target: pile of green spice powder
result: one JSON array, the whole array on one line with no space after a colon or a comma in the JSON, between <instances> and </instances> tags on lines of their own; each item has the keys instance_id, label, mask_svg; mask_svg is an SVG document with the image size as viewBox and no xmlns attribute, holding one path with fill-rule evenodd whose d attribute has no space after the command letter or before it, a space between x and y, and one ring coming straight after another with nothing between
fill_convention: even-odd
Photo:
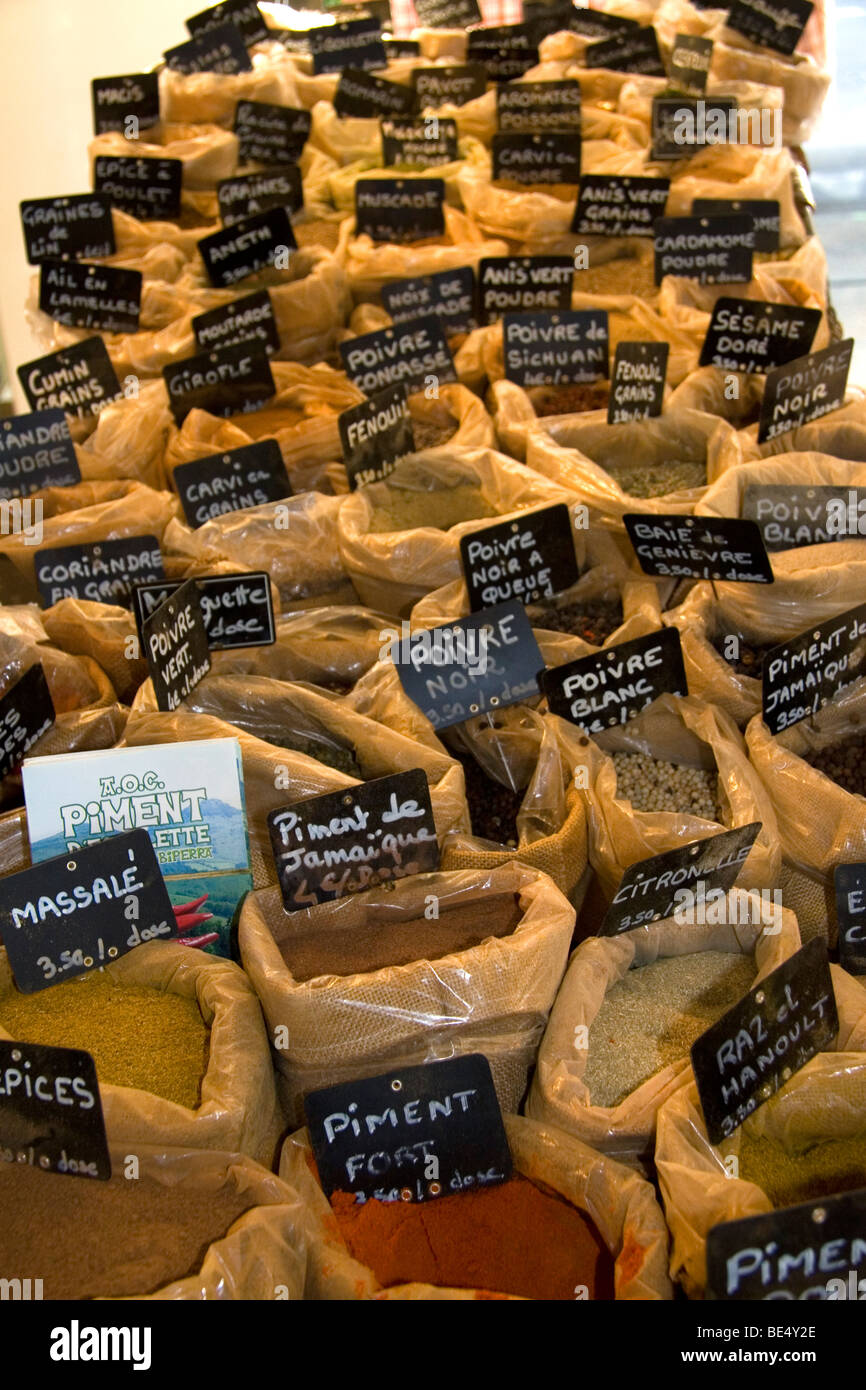
<instances>
[{"instance_id":1,"label":"pile of green spice powder","mask_svg":"<svg viewBox=\"0 0 866 1390\"><path fill-rule=\"evenodd\" d=\"M446 530L461 522L495 516L496 512L485 499L479 488L471 485L459 485L451 488L421 491L389 485L376 494L376 501L373 505L369 525L370 534L397 532L425 527Z\"/></svg>"},{"instance_id":2,"label":"pile of green spice powder","mask_svg":"<svg viewBox=\"0 0 866 1390\"><path fill-rule=\"evenodd\" d=\"M0 997L0 1025L14 1040L87 1050L94 1058L99 1083L139 1089L193 1110L200 1105L201 1082L208 1065L210 1033L195 999L149 986L120 984L107 971L102 971L27 996L14 990Z\"/></svg>"},{"instance_id":3,"label":"pile of green spice powder","mask_svg":"<svg viewBox=\"0 0 866 1390\"><path fill-rule=\"evenodd\" d=\"M587 1066L584 1075L592 1106L611 1107L621 1104L635 1089L670 1064L687 1057L694 1041L752 987L756 972L753 956L710 950L668 957L631 970L609 989L589 1031Z\"/></svg>"},{"instance_id":4,"label":"pile of green spice powder","mask_svg":"<svg viewBox=\"0 0 866 1390\"><path fill-rule=\"evenodd\" d=\"M786 1207L866 1186L866 1121L864 1131L855 1137L819 1142L802 1152L792 1153L777 1139L754 1136L744 1128L740 1138L738 1177L753 1183L764 1192L776 1208Z\"/></svg>"}]
</instances>

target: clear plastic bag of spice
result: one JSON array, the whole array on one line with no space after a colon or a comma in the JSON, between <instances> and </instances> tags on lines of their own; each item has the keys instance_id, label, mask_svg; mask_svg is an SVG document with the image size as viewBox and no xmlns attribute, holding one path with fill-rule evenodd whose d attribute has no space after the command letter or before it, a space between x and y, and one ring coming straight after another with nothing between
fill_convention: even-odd
<instances>
[{"instance_id":1,"label":"clear plastic bag of spice","mask_svg":"<svg viewBox=\"0 0 866 1390\"><path fill-rule=\"evenodd\" d=\"M757 462L779 454L800 453L814 453L828 456L837 460L849 460L855 463L866 463L866 398L862 389L856 386L848 386L845 403L825 416L810 423L785 432L759 445L757 441L758 428L756 423L751 423L725 442L730 455L725 466L735 466L743 462Z\"/></svg>"},{"instance_id":2,"label":"clear plastic bag of spice","mask_svg":"<svg viewBox=\"0 0 866 1390\"><path fill-rule=\"evenodd\" d=\"M298 107L299 103L292 68L284 51L259 54L252 71L235 74L202 73L182 74L166 66L160 73L160 107L163 120L169 122L212 123L229 129L233 127L237 103L243 100Z\"/></svg>"},{"instance_id":3,"label":"clear plastic bag of spice","mask_svg":"<svg viewBox=\"0 0 866 1390\"><path fill-rule=\"evenodd\" d=\"M737 395L729 397L728 385L731 375L716 367L700 367L689 373L669 395L665 406L671 410L691 409L723 418L738 431L758 420L766 380L765 375L738 373L736 377Z\"/></svg>"},{"instance_id":4,"label":"clear plastic bag of spice","mask_svg":"<svg viewBox=\"0 0 866 1390\"><path fill-rule=\"evenodd\" d=\"M414 244L376 243L367 234L359 236L351 235L346 247L345 268L351 292L356 302L378 299L384 286L391 280L423 276L471 265L477 270L481 258L507 255L507 243L498 237L490 238L484 235L471 218L446 203L443 208L445 228L443 236Z\"/></svg>"},{"instance_id":5,"label":"clear plastic bag of spice","mask_svg":"<svg viewBox=\"0 0 866 1390\"><path fill-rule=\"evenodd\" d=\"M667 1232L651 1186L633 1171L558 1131L517 1115L503 1116L515 1173L544 1186L587 1214L614 1258L614 1285L616 1300L669 1300L672 1291L667 1272ZM298 1190L310 1215L309 1296L316 1299L461 1300L490 1296L489 1290L458 1289L419 1283L381 1287L372 1270L352 1257L340 1233L331 1207L311 1168L311 1150L306 1129L291 1135L284 1145L280 1165L281 1178Z\"/></svg>"},{"instance_id":6,"label":"clear plastic bag of spice","mask_svg":"<svg viewBox=\"0 0 866 1390\"><path fill-rule=\"evenodd\" d=\"M121 131L104 132L91 139L88 146L88 155L92 165L97 158L128 157L131 153L140 158L167 158L180 160L182 164L182 189L187 190L213 190L220 180L231 177L238 170L239 144L236 134L219 126L198 122L194 124L164 124L144 134L142 138L131 143Z\"/></svg>"}]
</instances>

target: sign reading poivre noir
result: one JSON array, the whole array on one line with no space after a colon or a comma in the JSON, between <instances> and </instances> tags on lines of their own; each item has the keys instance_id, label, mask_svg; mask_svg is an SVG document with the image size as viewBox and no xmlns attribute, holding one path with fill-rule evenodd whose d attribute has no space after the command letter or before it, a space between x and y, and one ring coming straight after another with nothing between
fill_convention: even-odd
<instances>
[{"instance_id":1,"label":"sign reading poivre noir","mask_svg":"<svg viewBox=\"0 0 866 1390\"><path fill-rule=\"evenodd\" d=\"M844 403L855 340L849 338L814 353L795 360L769 372L761 405L758 438L759 444L824 416Z\"/></svg>"}]
</instances>

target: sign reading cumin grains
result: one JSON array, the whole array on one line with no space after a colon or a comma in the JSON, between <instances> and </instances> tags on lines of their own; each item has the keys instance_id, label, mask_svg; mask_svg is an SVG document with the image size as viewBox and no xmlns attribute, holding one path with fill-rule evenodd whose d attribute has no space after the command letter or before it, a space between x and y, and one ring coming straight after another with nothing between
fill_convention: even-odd
<instances>
[{"instance_id":1,"label":"sign reading cumin grains","mask_svg":"<svg viewBox=\"0 0 866 1390\"><path fill-rule=\"evenodd\" d=\"M462 105L483 95L487 88L487 74L485 68L478 63L413 69L411 79L420 107L435 107L447 104Z\"/></svg>"},{"instance_id":2,"label":"sign reading cumin grains","mask_svg":"<svg viewBox=\"0 0 866 1390\"><path fill-rule=\"evenodd\" d=\"M133 333L138 331L143 277L140 271L69 261L45 261L40 266L39 309L58 322L68 326L88 328L119 333Z\"/></svg>"},{"instance_id":3,"label":"sign reading cumin grains","mask_svg":"<svg viewBox=\"0 0 866 1390\"><path fill-rule=\"evenodd\" d=\"M276 389L267 353L257 342L247 339L240 343L225 346L184 359L163 369L171 409L177 424L181 425L189 411L196 408L224 418L258 409L275 394Z\"/></svg>"},{"instance_id":4,"label":"sign reading cumin grains","mask_svg":"<svg viewBox=\"0 0 866 1390\"><path fill-rule=\"evenodd\" d=\"M485 325L509 313L570 310L574 273L574 262L569 256L512 256L484 258L479 263L478 287L480 318Z\"/></svg>"},{"instance_id":5,"label":"sign reading cumin grains","mask_svg":"<svg viewBox=\"0 0 866 1390\"><path fill-rule=\"evenodd\" d=\"M390 166L398 164L420 167L429 167L454 161L458 158L458 133L456 120L448 118L441 118L433 116L422 120L406 121L386 120L382 122L382 140L384 164Z\"/></svg>"},{"instance_id":6,"label":"sign reading cumin grains","mask_svg":"<svg viewBox=\"0 0 866 1390\"><path fill-rule=\"evenodd\" d=\"M609 367L608 311L604 310L567 310L557 313L505 314L503 321L503 349L505 378L523 387L593 382L608 375Z\"/></svg>"},{"instance_id":7,"label":"sign reading cumin grains","mask_svg":"<svg viewBox=\"0 0 866 1390\"><path fill-rule=\"evenodd\" d=\"M393 471L399 459L415 450L414 432L407 404L408 392L406 385L401 383L380 392L340 414L338 420L343 456L350 487L354 489L385 478Z\"/></svg>"},{"instance_id":8,"label":"sign reading cumin grains","mask_svg":"<svg viewBox=\"0 0 866 1390\"><path fill-rule=\"evenodd\" d=\"M106 195L114 206L140 220L171 220L180 217L183 168L181 160L171 158L97 155L94 161L94 188Z\"/></svg>"},{"instance_id":9,"label":"sign reading cumin grains","mask_svg":"<svg viewBox=\"0 0 866 1390\"><path fill-rule=\"evenodd\" d=\"M666 75L659 48L655 29L650 25L619 31L609 38L587 45L584 56L584 63L587 68L606 68L610 70L662 77Z\"/></svg>"},{"instance_id":10,"label":"sign reading cumin grains","mask_svg":"<svg viewBox=\"0 0 866 1390\"><path fill-rule=\"evenodd\" d=\"M379 778L335 792L317 796L271 812L267 821L285 911L293 912L415 874L438 870L440 856L427 776L423 770L416 769Z\"/></svg>"},{"instance_id":11,"label":"sign reading cumin grains","mask_svg":"<svg viewBox=\"0 0 866 1390\"><path fill-rule=\"evenodd\" d=\"M252 71L253 67L243 36L233 23L224 23L165 51L163 55L167 68L186 75L202 72L230 75Z\"/></svg>"},{"instance_id":12,"label":"sign reading cumin grains","mask_svg":"<svg viewBox=\"0 0 866 1390\"><path fill-rule=\"evenodd\" d=\"M252 340L258 343L269 357L280 349L280 337L269 293L264 289L192 318L192 327L197 346L203 350L234 345Z\"/></svg>"},{"instance_id":13,"label":"sign reading cumin grains","mask_svg":"<svg viewBox=\"0 0 866 1390\"><path fill-rule=\"evenodd\" d=\"M759 199L693 199L691 209L692 216L706 216L745 215L751 217L753 222L754 250L758 252L774 252L779 250L781 221L779 200Z\"/></svg>"},{"instance_id":14,"label":"sign reading cumin grains","mask_svg":"<svg viewBox=\"0 0 866 1390\"><path fill-rule=\"evenodd\" d=\"M550 184L576 184L580 181L581 159L581 142L579 133L548 131L541 133L498 133L493 136L491 148L494 180L512 180L527 186Z\"/></svg>"},{"instance_id":15,"label":"sign reading cumin grains","mask_svg":"<svg viewBox=\"0 0 866 1390\"><path fill-rule=\"evenodd\" d=\"M367 17L314 28L307 31L308 50L312 56L314 74L340 72L347 67L358 69L382 69L387 65L379 20Z\"/></svg>"},{"instance_id":16,"label":"sign reading cumin grains","mask_svg":"<svg viewBox=\"0 0 866 1390\"><path fill-rule=\"evenodd\" d=\"M840 964L851 973L857 975L866 975L866 864L839 864L834 871L834 881L838 926L838 944Z\"/></svg>"},{"instance_id":17,"label":"sign reading cumin grains","mask_svg":"<svg viewBox=\"0 0 866 1390\"><path fill-rule=\"evenodd\" d=\"M795 360L769 372L761 405L758 435L759 444L819 418L843 405L854 344L852 337L817 352Z\"/></svg>"},{"instance_id":18,"label":"sign reading cumin grains","mask_svg":"<svg viewBox=\"0 0 866 1390\"><path fill-rule=\"evenodd\" d=\"M666 628L544 671L540 679L540 686L552 712L583 728L589 735L629 722L663 693L687 696L688 689L678 629Z\"/></svg>"},{"instance_id":19,"label":"sign reading cumin grains","mask_svg":"<svg viewBox=\"0 0 866 1390\"><path fill-rule=\"evenodd\" d=\"M105 1181L111 1178L111 1166L95 1064L91 1054L80 1050L0 1039L0 1161L22 1163L51 1172Z\"/></svg>"},{"instance_id":20,"label":"sign reading cumin grains","mask_svg":"<svg viewBox=\"0 0 866 1390\"><path fill-rule=\"evenodd\" d=\"M158 74L151 72L93 79L91 85L94 135L114 132L127 133L132 121L136 122L138 131L145 130L158 124L160 118Z\"/></svg>"},{"instance_id":21,"label":"sign reading cumin grains","mask_svg":"<svg viewBox=\"0 0 866 1390\"><path fill-rule=\"evenodd\" d=\"M116 248L110 199L106 194L94 193L22 201L19 206L28 263L34 265L46 260L61 259L90 259L114 255Z\"/></svg>"},{"instance_id":22,"label":"sign reading cumin grains","mask_svg":"<svg viewBox=\"0 0 866 1390\"><path fill-rule=\"evenodd\" d=\"M227 650L252 646L272 645L275 640L274 616L269 576L264 572L197 577L201 606L210 650ZM140 634L145 620L152 615L163 601L180 588L180 582L169 581L164 583L142 584L136 586L133 594L136 623Z\"/></svg>"},{"instance_id":23,"label":"sign reading cumin grains","mask_svg":"<svg viewBox=\"0 0 866 1390\"><path fill-rule=\"evenodd\" d=\"M234 222L231 226L200 239L197 245L211 285L226 288L266 268L280 268L280 259L298 248L287 210L284 206L276 206L256 215Z\"/></svg>"},{"instance_id":24,"label":"sign reading cumin grains","mask_svg":"<svg viewBox=\"0 0 866 1390\"><path fill-rule=\"evenodd\" d=\"M136 829L57 856L0 880L0 929L17 988L28 995L112 963L144 942L177 936L177 925L160 867L147 830Z\"/></svg>"},{"instance_id":25,"label":"sign reading cumin grains","mask_svg":"<svg viewBox=\"0 0 866 1390\"><path fill-rule=\"evenodd\" d=\"M26 753L34 744L55 722L55 709L42 665L38 663L26 671L0 698L0 777L4 777L19 766Z\"/></svg>"},{"instance_id":26,"label":"sign reading cumin grains","mask_svg":"<svg viewBox=\"0 0 866 1390\"><path fill-rule=\"evenodd\" d=\"M373 241L406 244L443 235L445 228L443 205L445 196L445 182L439 178L387 179L358 178L355 185L356 235L369 235Z\"/></svg>"},{"instance_id":27,"label":"sign reading cumin grains","mask_svg":"<svg viewBox=\"0 0 866 1390\"><path fill-rule=\"evenodd\" d=\"M866 669L866 604L862 604L812 627L789 641L773 647L765 656L762 673L762 714L764 722L773 735L815 714L860 677Z\"/></svg>"},{"instance_id":28,"label":"sign reading cumin grains","mask_svg":"<svg viewBox=\"0 0 866 1390\"><path fill-rule=\"evenodd\" d=\"M821 320L821 310L754 300L722 297L715 302L699 360L699 366L714 366L724 370L751 373L765 373L773 367L780 366L808 352Z\"/></svg>"},{"instance_id":29,"label":"sign reading cumin grains","mask_svg":"<svg viewBox=\"0 0 866 1390\"><path fill-rule=\"evenodd\" d=\"M355 1194L357 1200L424 1202L429 1199L487 1187L506 1181L512 1174L512 1161L488 1060L478 1053L344 1083L306 1095L304 1107L319 1178L326 1195L342 1192Z\"/></svg>"},{"instance_id":30,"label":"sign reading cumin grains","mask_svg":"<svg viewBox=\"0 0 866 1390\"><path fill-rule=\"evenodd\" d=\"M579 573L568 506L563 503L539 510L523 513L519 518L498 522L462 536L460 540L460 556L471 612L515 600L528 604L557 594L577 581Z\"/></svg>"},{"instance_id":31,"label":"sign reading cumin grains","mask_svg":"<svg viewBox=\"0 0 866 1390\"><path fill-rule=\"evenodd\" d=\"M432 316L423 316L392 327L361 335L340 344L340 352L346 373L356 386L368 396L401 382L411 391L424 389L432 379L439 383L457 381L453 358L440 321Z\"/></svg>"},{"instance_id":32,"label":"sign reading cumin grains","mask_svg":"<svg viewBox=\"0 0 866 1390\"><path fill-rule=\"evenodd\" d=\"M221 0L221 2L185 20L186 27L191 36L200 37L229 23L234 25L239 31L246 46L251 46L269 38L269 31L256 0Z\"/></svg>"},{"instance_id":33,"label":"sign reading cumin grains","mask_svg":"<svg viewBox=\"0 0 866 1390\"><path fill-rule=\"evenodd\" d=\"M211 668L210 652L197 581L191 578L185 581L142 622L142 644L159 710L175 711Z\"/></svg>"},{"instance_id":34,"label":"sign reading cumin grains","mask_svg":"<svg viewBox=\"0 0 866 1390\"><path fill-rule=\"evenodd\" d=\"M732 216L709 218L678 217L657 219L654 228L655 265L655 281L658 285L666 274L698 279L701 284L748 282L752 278L753 232L752 218Z\"/></svg>"},{"instance_id":35,"label":"sign reading cumin grains","mask_svg":"<svg viewBox=\"0 0 866 1390\"><path fill-rule=\"evenodd\" d=\"M475 304L476 296L475 274L471 265L426 276L390 282L382 287L382 303L396 325L418 317L431 315L441 320L443 328L448 336L466 333L477 327Z\"/></svg>"},{"instance_id":36,"label":"sign reading cumin grains","mask_svg":"<svg viewBox=\"0 0 866 1390\"><path fill-rule=\"evenodd\" d=\"M500 132L537 133L546 131L573 132L579 137L581 130L581 86L576 80L568 79L563 81L511 82L498 85L496 91L498 128Z\"/></svg>"},{"instance_id":37,"label":"sign reading cumin grains","mask_svg":"<svg viewBox=\"0 0 866 1390\"><path fill-rule=\"evenodd\" d=\"M579 235L624 236L653 237L655 222L664 215L671 180L662 178L590 174L582 177L571 230Z\"/></svg>"},{"instance_id":38,"label":"sign reading cumin grains","mask_svg":"<svg viewBox=\"0 0 866 1390\"><path fill-rule=\"evenodd\" d=\"M608 424L617 424L640 419L658 417L662 411L669 346L668 342L653 342L622 341L617 345L608 406Z\"/></svg>"},{"instance_id":39,"label":"sign reading cumin grains","mask_svg":"<svg viewBox=\"0 0 866 1390\"><path fill-rule=\"evenodd\" d=\"M627 867L598 931L599 936L613 936L656 921L672 918L685 905L696 915L688 919L698 926L714 919L706 914L726 896L735 883L762 827L761 822L753 822L640 861Z\"/></svg>"},{"instance_id":40,"label":"sign reading cumin grains","mask_svg":"<svg viewBox=\"0 0 866 1390\"><path fill-rule=\"evenodd\" d=\"M239 160L240 164L259 163L267 166L293 164L300 156L311 130L311 115L307 110L251 100L238 101L235 111L234 132L239 142Z\"/></svg>"},{"instance_id":41,"label":"sign reading cumin grains","mask_svg":"<svg viewBox=\"0 0 866 1390\"><path fill-rule=\"evenodd\" d=\"M728 27L740 33L759 46L770 48L788 56L793 55L814 7L812 0L733 0L725 22Z\"/></svg>"},{"instance_id":42,"label":"sign reading cumin grains","mask_svg":"<svg viewBox=\"0 0 866 1390\"><path fill-rule=\"evenodd\" d=\"M275 439L265 439L219 454L212 455L175 467L173 477L188 525L195 528L220 515L281 500L293 495L279 445Z\"/></svg>"},{"instance_id":43,"label":"sign reading cumin grains","mask_svg":"<svg viewBox=\"0 0 866 1390\"><path fill-rule=\"evenodd\" d=\"M40 548L35 553L35 573L42 604L46 608L67 597L129 607L135 583L165 579L164 568L158 538L153 535L142 535L69 546Z\"/></svg>"},{"instance_id":44,"label":"sign reading cumin grains","mask_svg":"<svg viewBox=\"0 0 866 1390\"><path fill-rule=\"evenodd\" d=\"M773 583L772 567L757 526L754 522L740 519L700 517L678 514L628 513L622 518L641 567L645 573L658 576L759 583Z\"/></svg>"},{"instance_id":45,"label":"sign reading cumin grains","mask_svg":"<svg viewBox=\"0 0 866 1390\"><path fill-rule=\"evenodd\" d=\"M825 940L817 938L810 941L751 990L693 1043L691 1058L710 1143L717 1144L730 1136L757 1108L772 1096L816 1054L831 1047L840 1028Z\"/></svg>"},{"instance_id":46,"label":"sign reading cumin grains","mask_svg":"<svg viewBox=\"0 0 866 1390\"><path fill-rule=\"evenodd\" d=\"M81 481L80 469L65 412L59 409L51 409L7 418L0 422L0 499L7 500L14 497L25 497L47 486L71 486Z\"/></svg>"},{"instance_id":47,"label":"sign reading cumin grains","mask_svg":"<svg viewBox=\"0 0 866 1390\"><path fill-rule=\"evenodd\" d=\"M347 67L342 71L334 99L334 110L339 117L380 117L385 116L405 118L412 116L416 108L416 94L410 86L390 81L359 68Z\"/></svg>"},{"instance_id":48,"label":"sign reading cumin grains","mask_svg":"<svg viewBox=\"0 0 866 1390\"><path fill-rule=\"evenodd\" d=\"M19 366L18 377L31 409L36 412L57 408L80 419L97 414L114 401L122 398L123 392L103 340L95 336Z\"/></svg>"}]
</instances>

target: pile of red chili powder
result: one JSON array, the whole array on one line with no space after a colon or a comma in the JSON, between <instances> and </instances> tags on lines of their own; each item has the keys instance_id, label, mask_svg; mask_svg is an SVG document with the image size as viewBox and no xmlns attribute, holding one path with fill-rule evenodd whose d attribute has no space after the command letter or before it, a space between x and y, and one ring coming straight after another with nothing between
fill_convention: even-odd
<instances>
[{"instance_id":1,"label":"pile of red chili powder","mask_svg":"<svg viewBox=\"0 0 866 1390\"><path fill-rule=\"evenodd\" d=\"M359 1204L351 1193L335 1193L331 1200L342 1235L353 1257L372 1270L382 1287L420 1281L440 1287L471 1288L541 1300L573 1301L583 1285L590 1299L614 1298L614 1263L596 1228L584 1214L554 1192L516 1174L507 1182L460 1195L445 1196L421 1203L367 1201Z\"/></svg>"}]
</instances>

